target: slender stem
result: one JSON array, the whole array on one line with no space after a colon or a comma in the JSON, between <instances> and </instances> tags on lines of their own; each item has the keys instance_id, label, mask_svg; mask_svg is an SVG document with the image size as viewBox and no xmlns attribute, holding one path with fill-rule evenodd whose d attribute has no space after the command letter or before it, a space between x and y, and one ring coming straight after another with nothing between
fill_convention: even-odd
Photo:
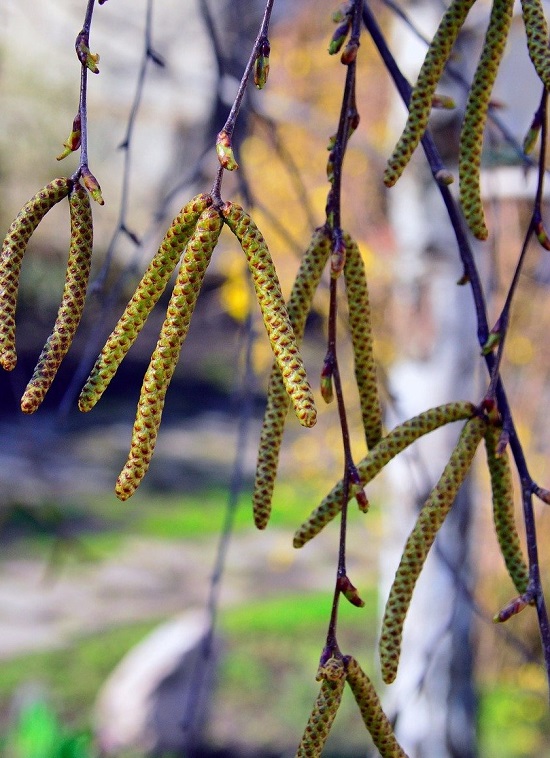
<instances>
[{"instance_id":1,"label":"slender stem","mask_svg":"<svg viewBox=\"0 0 550 758\"><path fill-rule=\"evenodd\" d=\"M87 168L88 164L88 134L87 111L87 95L88 67L83 63L81 63L80 95L79 100L80 129L81 133L80 160L77 174L78 176L83 168ZM88 47L93 12L95 3L95 0L88 0L83 26L81 31L78 36L77 40L82 40Z\"/></svg>"},{"instance_id":2,"label":"slender stem","mask_svg":"<svg viewBox=\"0 0 550 758\"><path fill-rule=\"evenodd\" d=\"M517 262L512 280L507 293L506 299L497 322L497 327L499 334L499 341L495 364L492 371L490 384L487 393L487 397L492 399L495 395L508 327L513 299L516 292L529 244L534 233L537 223L541 218L541 208L546 168L547 128L547 93L544 89L538 111L541 119L540 153L539 152L537 186L532 215L526 231L520 254Z\"/></svg>"},{"instance_id":3,"label":"slender stem","mask_svg":"<svg viewBox=\"0 0 550 758\"><path fill-rule=\"evenodd\" d=\"M226 131L230 138L234 130L239 111L241 106L248 83L250 73L259 52L261 42L268 34L270 19L273 6L275 0L267 0L261 25L247 63L234 101L222 131Z\"/></svg>"},{"instance_id":4,"label":"slender stem","mask_svg":"<svg viewBox=\"0 0 550 758\"><path fill-rule=\"evenodd\" d=\"M341 430L344 461L343 489L338 558L336 581L324 655L338 649L336 635L339 600L342 591L340 581L346 577L346 552L348 497L351 476L355 469L352 455L346 409L337 355L337 324L338 320L337 297L338 276L331 275L327 352L325 362L333 382ZM327 201L327 217L333 233L333 252L340 252L343 246L341 224L341 186L343 162L352 125L356 127L358 116L355 101L356 60L354 58L348 65L335 143L331 155L333 163L333 177ZM362 0L356 0L354 4L351 34L349 42L358 46L360 42Z\"/></svg>"}]
</instances>

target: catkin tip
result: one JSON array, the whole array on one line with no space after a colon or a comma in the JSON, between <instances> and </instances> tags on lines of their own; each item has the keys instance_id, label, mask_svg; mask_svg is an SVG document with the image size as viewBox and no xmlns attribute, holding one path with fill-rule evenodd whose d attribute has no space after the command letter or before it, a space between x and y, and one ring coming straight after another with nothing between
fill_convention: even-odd
<instances>
[{"instance_id":1,"label":"catkin tip","mask_svg":"<svg viewBox=\"0 0 550 758\"><path fill-rule=\"evenodd\" d=\"M7 350L0 357L0 364L4 370L8 371L12 371L16 367L17 361L17 356L15 350Z\"/></svg>"}]
</instances>

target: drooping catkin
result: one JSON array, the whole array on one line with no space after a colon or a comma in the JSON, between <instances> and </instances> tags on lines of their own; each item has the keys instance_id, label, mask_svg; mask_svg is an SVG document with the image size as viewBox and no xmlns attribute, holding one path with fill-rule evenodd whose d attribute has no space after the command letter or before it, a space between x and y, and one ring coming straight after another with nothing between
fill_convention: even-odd
<instances>
[{"instance_id":1,"label":"drooping catkin","mask_svg":"<svg viewBox=\"0 0 550 758\"><path fill-rule=\"evenodd\" d=\"M384 712L379 698L373 685L369 678L364 672L355 658L349 656L347 663L347 673L346 680L352 691L361 713L365 725L371 736L375 746L380 754L381 758L407 758L407 755L396 740L391 723Z\"/></svg>"},{"instance_id":2,"label":"drooping catkin","mask_svg":"<svg viewBox=\"0 0 550 758\"><path fill-rule=\"evenodd\" d=\"M521 0L522 13L527 39L528 52L534 67L546 90L550 92L550 63L549 36L548 27L543 6L541 0Z\"/></svg>"},{"instance_id":3,"label":"drooping catkin","mask_svg":"<svg viewBox=\"0 0 550 758\"><path fill-rule=\"evenodd\" d=\"M295 758L319 758L321 754L342 698L345 681L345 677L337 679L322 679L320 690L307 724Z\"/></svg>"},{"instance_id":4,"label":"drooping catkin","mask_svg":"<svg viewBox=\"0 0 550 758\"><path fill-rule=\"evenodd\" d=\"M276 272L266 242L248 213L241 206L227 201L222 209L225 222L238 239L245 254L252 277L256 295L262 314L268 337L287 392L293 405L296 416L303 426L310 427L315 424L317 415L312 392L308 382L303 362L289 317Z\"/></svg>"},{"instance_id":5,"label":"drooping catkin","mask_svg":"<svg viewBox=\"0 0 550 758\"><path fill-rule=\"evenodd\" d=\"M488 230L486 226L480 187L480 171L484 132L492 90L505 47L512 18L514 0L494 0L489 22L480 58L469 93L460 135L459 156L459 195L463 214L470 229L476 238L483 240L488 237Z\"/></svg>"},{"instance_id":6,"label":"drooping catkin","mask_svg":"<svg viewBox=\"0 0 550 758\"><path fill-rule=\"evenodd\" d=\"M269 520L273 491L276 477L285 421L290 402L278 364L274 362L268 383L267 402L260 437L253 495L253 510L255 523L258 529L265 529ZM287 305L288 315L293 328L296 341L299 345L303 338L307 316L310 311L314 295L331 251L331 238L329 230L324 226L315 230L309 245L302 259Z\"/></svg>"},{"instance_id":7,"label":"drooping catkin","mask_svg":"<svg viewBox=\"0 0 550 758\"><path fill-rule=\"evenodd\" d=\"M484 418L474 417L466 422L458 441L438 482L425 502L405 546L388 598L382 623L382 631L379 645L383 680L387 683L392 682L396 676L400 654L403 626L415 586L429 551L441 526L445 519L467 474L480 441L486 430L487 424Z\"/></svg>"},{"instance_id":8,"label":"drooping catkin","mask_svg":"<svg viewBox=\"0 0 550 758\"><path fill-rule=\"evenodd\" d=\"M70 192L69 199L71 226L71 239L62 300L53 329L44 346L34 371L21 400L21 410L26 413L33 413L42 402L71 344L82 316L90 272L93 242L93 222L89 194L80 182L76 182Z\"/></svg>"},{"instance_id":9,"label":"drooping catkin","mask_svg":"<svg viewBox=\"0 0 550 758\"><path fill-rule=\"evenodd\" d=\"M79 409L84 412L91 410L98 401L114 376L126 354L137 338L151 312L164 291L202 212L212 204L210 195L199 194L186 204L174 219L159 247L114 329L108 338L81 392L79 399Z\"/></svg>"},{"instance_id":10,"label":"drooping catkin","mask_svg":"<svg viewBox=\"0 0 550 758\"><path fill-rule=\"evenodd\" d=\"M115 492L119 500L126 500L134 493L148 469L155 447L167 390L177 364L182 345L187 335L191 318L206 271L223 225L221 214L216 208L210 207L200 215L193 233L187 245L157 344L144 377L132 434L131 447L127 461L117 480Z\"/></svg>"},{"instance_id":11,"label":"drooping catkin","mask_svg":"<svg viewBox=\"0 0 550 758\"><path fill-rule=\"evenodd\" d=\"M525 562L521 545L515 522L513 488L511 472L507 449L497 456L496 452L500 431L498 427L489 426L485 435L485 444L492 489L494 523L498 541L509 575L519 593L523 594L527 588L529 577L529 571Z\"/></svg>"},{"instance_id":12,"label":"drooping catkin","mask_svg":"<svg viewBox=\"0 0 550 758\"><path fill-rule=\"evenodd\" d=\"M344 235L346 258L344 268L344 275L348 304L348 316L354 356L355 374L360 400L364 432L368 449L372 448L382 439L382 412L378 393L376 363L374 359L370 304L365 268L359 248L349 235Z\"/></svg>"},{"instance_id":13,"label":"drooping catkin","mask_svg":"<svg viewBox=\"0 0 550 758\"><path fill-rule=\"evenodd\" d=\"M58 178L46 185L23 206L10 226L3 243L0 258L0 365L6 370L10 371L14 369L17 362L15 343L15 315L20 273L23 256L32 233L49 210L69 194L73 181L68 178Z\"/></svg>"},{"instance_id":14,"label":"drooping catkin","mask_svg":"<svg viewBox=\"0 0 550 758\"><path fill-rule=\"evenodd\" d=\"M384 176L384 183L389 187L393 186L399 178L423 136L427 127L435 91L458 35L475 0L453 0L445 12L430 44L411 95L407 122L390 158Z\"/></svg>"},{"instance_id":15,"label":"drooping catkin","mask_svg":"<svg viewBox=\"0 0 550 758\"><path fill-rule=\"evenodd\" d=\"M446 424L471 418L475 412L475 407L471 402L457 401L430 409L402 423L386 435L356 466L361 485L364 486L374 478L389 461L422 436ZM342 509L343 480L339 481L331 491L296 531L293 542L295 548L302 547L321 531ZM355 495L350 491L349 499Z\"/></svg>"}]
</instances>

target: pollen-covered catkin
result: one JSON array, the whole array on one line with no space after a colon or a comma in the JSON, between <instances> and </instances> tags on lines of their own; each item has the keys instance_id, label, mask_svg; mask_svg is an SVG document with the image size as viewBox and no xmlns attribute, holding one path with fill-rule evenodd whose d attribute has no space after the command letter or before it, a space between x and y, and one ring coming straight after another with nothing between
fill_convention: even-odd
<instances>
[{"instance_id":1,"label":"pollen-covered catkin","mask_svg":"<svg viewBox=\"0 0 550 758\"><path fill-rule=\"evenodd\" d=\"M34 371L21 400L21 410L26 413L33 413L42 402L72 342L83 312L90 272L93 243L93 223L91 207L88 191L77 181L70 192L69 199L71 226L71 239L62 300L52 332L45 343Z\"/></svg>"},{"instance_id":2,"label":"pollen-covered catkin","mask_svg":"<svg viewBox=\"0 0 550 758\"><path fill-rule=\"evenodd\" d=\"M446 424L471 418L475 412L475 405L465 401L458 401L430 409L402 423L386 435L361 461L357 466L360 483L364 486L374 478L389 461L422 436ZM342 479L331 491L296 531L293 542L295 548L302 547L322 530L342 509L343 481ZM350 491L349 499L355 495Z\"/></svg>"},{"instance_id":3,"label":"pollen-covered catkin","mask_svg":"<svg viewBox=\"0 0 550 758\"><path fill-rule=\"evenodd\" d=\"M485 435L485 444L491 481L493 502L493 514L495 529L500 548L510 577L519 593L523 594L527 587L529 579L529 571L525 562L515 521L512 477L507 450L503 451L500 455L496 454L500 431L498 427L489 426Z\"/></svg>"},{"instance_id":4,"label":"pollen-covered catkin","mask_svg":"<svg viewBox=\"0 0 550 758\"><path fill-rule=\"evenodd\" d=\"M344 275L348 304L348 316L354 356L355 374L360 400L364 432L368 449L372 448L382 439L382 411L378 395L377 374L373 351L370 303L365 268L358 245L348 234L344 238L346 254L344 269Z\"/></svg>"},{"instance_id":5,"label":"pollen-covered catkin","mask_svg":"<svg viewBox=\"0 0 550 758\"><path fill-rule=\"evenodd\" d=\"M483 240L488 237L488 230L486 226L480 187L480 171L484 132L492 90L506 43L512 18L514 0L494 0L490 18L480 58L469 93L460 135L459 156L459 195L463 214L470 229L476 238Z\"/></svg>"},{"instance_id":6,"label":"pollen-covered catkin","mask_svg":"<svg viewBox=\"0 0 550 758\"><path fill-rule=\"evenodd\" d=\"M137 338L145 322L164 291L202 212L212 204L210 195L199 194L186 204L174 219L158 249L114 329L108 338L81 392L79 399L79 409L84 412L91 410L98 401L114 376L126 354Z\"/></svg>"},{"instance_id":7,"label":"pollen-covered catkin","mask_svg":"<svg viewBox=\"0 0 550 758\"><path fill-rule=\"evenodd\" d=\"M487 422L483 418L475 417L466 422L455 448L438 482L425 502L405 546L387 602L382 623L382 629L379 646L383 680L390 684L396 676L399 660L404 620L408 610L416 582L439 529L443 523L467 474L480 441L486 430Z\"/></svg>"},{"instance_id":8,"label":"pollen-covered catkin","mask_svg":"<svg viewBox=\"0 0 550 758\"><path fill-rule=\"evenodd\" d=\"M220 212L211 206L201 214L186 249L157 343L143 381L134 424L130 451L127 461L117 480L115 492L119 500L126 500L134 493L148 469L155 447L167 390L177 364L182 345L187 335L191 318L204 277L223 224Z\"/></svg>"},{"instance_id":9,"label":"pollen-covered catkin","mask_svg":"<svg viewBox=\"0 0 550 758\"><path fill-rule=\"evenodd\" d=\"M365 725L371 736L375 746L380 754L381 758L408 758L406 754L398 743L395 736L390 722L382 708L380 700L372 683L369 678L364 672L355 658L349 656L347 663L347 675L346 680L352 691L361 713Z\"/></svg>"},{"instance_id":10,"label":"pollen-covered catkin","mask_svg":"<svg viewBox=\"0 0 550 758\"><path fill-rule=\"evenodd\" d=\"M16 329L15 318L16 305L22 260L30 237L47 212L55 205L68 195L72 185L72 180L68 178L59 178L49 183L28 201L19 212L10 226L3 243L0 258L0 364L6 371L14 370L17 360L15 345L15 333Z\"/></svg>"},{"instance_id":11,"label":"pollen-covered catkin","mask_svg":"<svg viewBox=\"0 0 550 758\"><path fill-rule=\"evenodd\" d=\"M322 679L320 690L307 724L295 758L317 758L321 755L331 727L340 704L345 683L345 677L336 680Z\"/></svg>"},{"instance_id":12,"label":"pollen-covered catkin","mask_svg":"<svg viewBox=\"0 0 550 758\"><path fill-rule=\"evenodd\" d=\"M310 427L315 424L317 414L311 389L307 379L306 372L281 291L279 281L268 248L262 235L248 213L240 206L234 203L228 202L221 208L225 221L238 239L245 254L252 277L256 295L262 314L265 326L277 364L282 375L284 384L298 419L303 426Z\"/></svg>"},{"instance_id":13,"label":"pollen-covered catkin","mask_svg":"<svg viewBox=\"0 0 550 758\"><path fill-rule=\"evenodd\" d=\"M384 183L389 187L394 185L399 178L423 136L427 127L435 91L458 35L475 0L453 0L443 16L428 49L415 86L411 94L407 122L390 158L384 176Z\"/></svg>"},{"instance_id":14,"label":"pollen-covered catkin","mask_svg":"<svg viewBox=\"0 0 550 758\"><path fill-rule=\"evenodd\" d=\"M521 3L523 18L527 39L528 52L534 67L546 90L550 90L550 63L549 36L548 27L543 6L541 0L522 0Z\"/></svg>"},{"instance_id":15,"label":"pollen-covered catkin","mask_svg":"<svg viewBox=\"0 0 550 758\"><path fill-rule=\"evenodd\" d=\"M270 516L273 491L277 472L285 420L290 402L278 364L274 362L269 379L266 405L260 438L253 495L253 510L255 523L258 529L265 529ZM302 259L287 306L288 315L293 328L296 341L299 345L303 338L307 316L310 311L314 295L331 251L331 238L329 230L324 226L315 230L309 245Z\"/></svg>"}]
</instances>

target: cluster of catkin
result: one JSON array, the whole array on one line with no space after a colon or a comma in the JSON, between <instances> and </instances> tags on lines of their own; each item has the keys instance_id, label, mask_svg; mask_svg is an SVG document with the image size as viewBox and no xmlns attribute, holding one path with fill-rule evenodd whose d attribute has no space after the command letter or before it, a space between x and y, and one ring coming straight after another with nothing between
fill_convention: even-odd
<instances>
[{"instance_id":1,"label":"cluster of catkin","mask_svg":"<svg viewBox=\"0 0 550 758\"><path fill-rule=\"evenodd\" d=\"M342 698L345 685L348 684L358 705L364 723L372 738L373 742L382 758L406 758L406 754L396 741L391 724L383 710L379 698L371 681L362 669L356 659L351 656L332 655L324 664L320 665L316 680L321 682L320 690L314 705L296 754L296 758L318 758L321 754Z\"/></svg>"},{"instance_id":2,"label":"cluster of catkin","mask_svg":"<svg viewBox=\"0 0 550 758\"><path fill-rule=\"evenodd\" d=\"M80 394L79 409L87 412L97 403L166 287L179 261L180 266L157 343L144 377L137 408L128 458L117 480L115 491L118 498L124 501L133 494L147 471L155 447L167 390L176 367L208 265L224 224L228 226L239 241L246 256L264 323L274 353L278 376L301 424L307 427L314 426L316 419L316 409L303 362L269 251L264 239L251 217L239 205L229 202L220 207L215 206L210 195L200 194L185 205L172 223L118 322L106 342Z\"/></svg>"},{"instance_id":3,"label":"cluster of catkin","mask_svg":"<svg viewBox=\"0 0 550 758\"><path fill-rule=\"evenodd\" d=\"M345 282L348 304L348 317L354 357L355 374L360 400L363 424L367 447L373 447L382 437L382 413L378 396L371 324L369 298L364 264L357 243L345 233L343 274ZM255 524L260 529L265 529L269 520L285 421L289 403L279 372L275 363L271 372L268 388L267 401L260 438L253 495L253 508ZM293 327L296 340L302 342L307 317L312 307L313 298L328 260L334 251L331 229L326 225L316 229L301 262L287 306L290 320Z\"/></svg>"},{"instance_id":4,"label":"cluster of catkin","mask_svg":"<svg viewBox=\"0 0 550 758\"><path fill-rule=\"evenodd\" d=\"M41 404L71 344L83 312L90 270L93 242L93 231L92 216L88 191L76 179L60 178L49 183L28 201L19 212L10 226L2 245L0 260L0 365L9 372L15 368L17 361L15 338L16 332L15 316L22 260L31 236L45 215L64 198L68 198L71 225L69 253L62 299L52 331L43 348L32 376L21 399L21 409L26 413L33 413Z\"/></svg>"},{"instance_id":5,"label":"cluster of catkin","mask_svg":"<svg viewBox=\"0 0 550 758\"><path fill-rule=\"evenodd\" d=\"M459 195L464 216L472 233L483 241L488 235L482 203L480 187L480 172L484 131L493 87L509 34L514 4L513 0L494 0L481 54L469 92L461 130L459 150ZM430 114L436 98L436 89L460 31L475 0L453 0L444 14L430 44L411 95L407 122L390 158L384 176L384 182L389 187L396 183L426 131ZM541 0L522 0L521 4L529 54L537 74L548 91L550 85L550 61L549 34Z\"/></svg>"},{"instance_id":6,"label":"cluster of catkin","mask_svg":"<svg viewBox=\"0 0 550 758\"><path fill-rule=\"evenodd\" d=\"M430 409L402 423L380 440L356 466L361 486L367 485L389 461L422 436L446 424L461 420L465 421L460 437L440 478L422 507L405 545L386 605L380 640L380 656L384 681L389 684L396 676L400 654L403 626L417 580L437 534L445 519L468 472L480 441L484 438L492 488L493 516L498 542L509 574L520 596L527 591L529 572L524 559L515 521L512 479L507 451L499 451L500 428L491 422L470 403L460 401ZM300 548L318 534L340 511L343 505L344 483L340 481L297 530L294 537L294 546ZM504 621L507 616L498 614L495 621Z\"/></svg>"}]
</instances>

